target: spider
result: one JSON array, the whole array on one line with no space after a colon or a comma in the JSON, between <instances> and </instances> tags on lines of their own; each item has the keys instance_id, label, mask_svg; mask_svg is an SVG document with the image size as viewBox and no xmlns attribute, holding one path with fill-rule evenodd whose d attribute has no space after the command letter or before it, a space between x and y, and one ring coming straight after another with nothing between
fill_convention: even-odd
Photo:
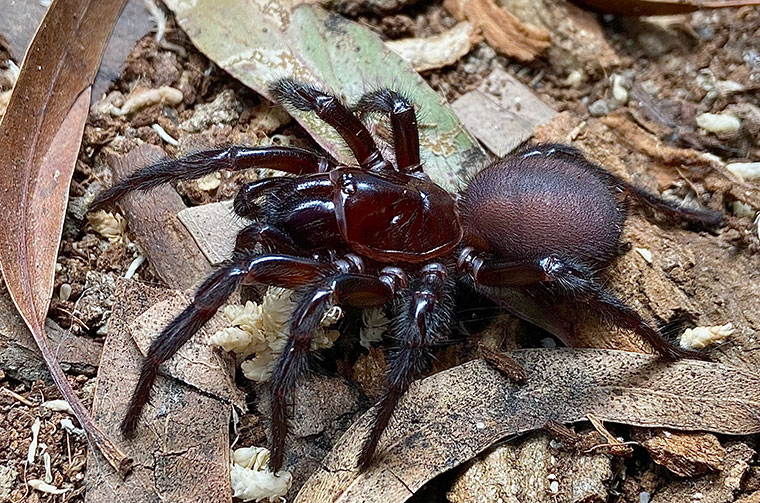
<instances>
[{"instance_id":1,"label":"spider","mask_svg":"<svg viewBox=\"0 0 760 503\"><path fill-rule=\"evenodd\" d=\"M123 434L132 436L160 366L213 316L239 284L263 284L298 290L298 301L290 323L290 336L272 374L272 471L282 467L287 426L286 404L292 399L296 382L306 372L311 341L325 312L334 305L368 308L388 305L392 316L391 335L395 345L390 351L386 390L358 460L360 469L367 468L396 406L416 376L429 367L432 349L446 342L452 325L455 286L462 281L499 302L497 292L507 287L546 293L575 301L599 312L618 326L634 331L666 359L700 356L665 341L660 332L599 282L597 275L625 250L620 240L629 202L650 207L673 221L708 227L721 224L721 212L681 208L626 182L587 160L577 149L559 144L537 144L497 161L479 172L459 194L450 194L426 176L420 158L415 107L401 94L385 89L363 95L356 107L361 114L380 113L390 117L396 165L384 159L374 140L358 116L335 97L311 86L285 79L272 84L271 93L278 102L315 114L338 132L355 156L359 167L341 165L328 156L292 147L247 148L234 146L196 153L176 160L164 160L138 170L98 196L91 207L100 208L111 204L132 190L146 190L170 181L194 179L222 169L268 168L290 173L296 177L269 177L243 185L234 199L234 213L251 221L237 236L233 256L200 285L191 304L166 326L150 347L121 427Z\"/></svg>"}]
</instances>

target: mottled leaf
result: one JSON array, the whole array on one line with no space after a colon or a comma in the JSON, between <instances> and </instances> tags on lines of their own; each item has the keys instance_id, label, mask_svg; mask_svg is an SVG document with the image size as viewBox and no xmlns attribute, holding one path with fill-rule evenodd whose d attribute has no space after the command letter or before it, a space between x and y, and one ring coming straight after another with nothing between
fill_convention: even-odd
<instances>
[{"instance_id":1,"label":"mottled leaf","mask_svg":"<svg viewBox=\"0 0 760 503\"><path fill-rule=\"evenodd\" d=\"M370 410L344 435L299 493L295 503L401 503L432 478L465 462L506 436L541 428L550 420L566 423L582 421L591 413L601 420L639 426L706 431L734 435L760 433L760 375L725 365L698 361L665 362L653 356L610 350L580 349L533 349L510 353L528 373L524 384L515 384L482 361L474 361L437 374L416 383L402 401L378 448L373 464L365 473L358 474L355 467L362 442L370 428L376 409Z\"/></svg>"},{"instance_id":2,"label":"mottled leaf","mask_svg":"<svg viewBox=\"0 0 760 503\"><path fill-rule=\"evenodd\" d=\"M385 87L401 91L418 106L421 120L421 147L426 170L437 182L451 191L459 187L460 181L481 168L486 159L482 148L464 128L442 98L432 90L408 63L384 46L378 36L362 26L314 6L302 5L291 11L291 1L275 2L263 0L200 0L193 2L165 0L181 26L199 50L240 81L265 96L269 96L269 84L281 78L288 77L315 85L335 94L350 104L355 104L363 93ZM344 162L353 162L347 148L334 131L313 114L289 110L324 148Z\"/></svg>"},{"instance_id":3,"label":"mottled leaf","mask_svg":"<svg viewBox=\"0 0 760 503\"><path fill-rule=\"evenodd\" d=\"M38 344L54 380L93 442L102 450L109 461L121 470L128 468L128 459L98 429L68 383L47 341L44 324L53 288L54 269L68 198L69 185L77 157L90 100L91 87L105 45L125 0L85 1L57 0L50 7L28 50L6 112L0 125L0 210L0 264L11 297Z\"/></svg>"}]
</instances>

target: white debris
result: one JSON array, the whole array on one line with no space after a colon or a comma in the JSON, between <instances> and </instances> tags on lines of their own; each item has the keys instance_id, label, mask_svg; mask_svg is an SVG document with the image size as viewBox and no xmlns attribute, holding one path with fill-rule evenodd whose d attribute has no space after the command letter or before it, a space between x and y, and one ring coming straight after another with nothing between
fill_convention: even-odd
<instances>
[{"instance_id":1,"label":"white debris","mask_svg":"<svg viewBox=\"0 0 760 503\"><path fill-rule=\"evenodd\" d=\"M755 209L750 205L746 203L739 201L733 201L731 207L732 213L738 217L747 217L751 218L755 216Z\"/></svg>"},{"instance_id":2,"label":"white debris","mask_svg":"<svg viewBox=\"0 0 760 503\"><path fill-rule=\"evenodd\" d=\"M628 91L624 84L624 76L617 74L613 74L611 78L612 88L612 94L614 99L619 103L623 104L628 101Z\"/></svg>"},{"instance_id":3,"label":"white debris","mask_svg":"<svg viewBox=\"0 0 760 503\"><path fill-rule=\"evenodd\" d=\"M653 263L653 259L651 251L645 248L634 248L634 249L647 263L651 265Z\"/></svg>"},{"instance_id":4,"label":"white debris","mask_svg":"<svg viewBox=\"0 0 760 503\"><path fill-rule=\"evenodd\" d=\"M151 127L158 135L159 137L167 143L174 146L178 146L179 142L165 131L158 123L154 123Z\"/></svg>"},{"instance_id":5,"label":"white debris","mask_svg":"<svg viewBox=\"0 0 760 503\"><path fill-rule=\"evenodd\" d=\"M469 52L474 44L481 39L477 30L468 22L460 22L450 29L438 35L426 38L410 38L386 42L385 45L402 58L410 63L417 72L439 68L453 64Z\"/></svg>"},{"instance_id":6,"label":"white debris","mask_svg":"<svg viewBox=\"0 0 760 503\"><path fill-rule=\"evenodd\" d=\"M61 400L50 400L43 403L42 402L42 406L52 411L57 412L65 412L72 415L75 414L69 403L65 400L59 399Z\"/></svg>"},{"instance_id":7,"label":"white debris","mask_svg":"<svg viewBox=\"0 0 760 503\"><path fill-rule=\"evenodd\" d=\"M45 477L44 481L49 484L52 483L53 479L51 468L51 457L49 453L45 452L43 456L44 465L45 471Z\"/></svg>"},{"instance_id":8,"label":"white debris","mask_svg":"<svg viewBox=\"0 0 760 503\"><path fill-rule=\"evenodd\" d=\"M259 502L266 499L272 501L286 494L292 483L292 474L287 471L280 471L275 474L268 469L270 454L269 450L259 447L237 448L231 455L231 485L234 497L246 502L253 501Z\"/></svg>"},{"instance_id":9,"label":"white debris","mask_svg":"<svg viewBox=\"0 0 760 503\"><path fill-rule=\"evenodd\" d=\"M146 258L140 254L131 262L127 270L124 275L124 279L131 279L135 274L138 268L145 262Z\"/></svg>"},{"instance_id":10,"label":"white debris","mask_svg":"<svg viewBox=\"0 0 760 503\"><path fill-rule=\"evenodd\" d=\"M722 342L726 338L733 334L735 331L734 325L730 322L720 326L700 327L685 330L680 339L680 345L685 348L700 349Z\"/></svg>"},{"instance_id":11,"label":"white debris","mask_svg":"<svg viewBox=\"0 0 760 503\"><path fill-rule=\"evenodd\" d=\"M169 86L162 86L158 88L147 88L139 87L130 92L120 109L111 104L107 105L107 110L111 115L122 116L130 114L147 107L157 104L161 104L173 106L181 103L184 97L182 91Z\"/></svg>"},{"instance_id":12,"label":"white debris","mask_svg":"<svg viewBox=\"0 0 760 503\"><path fill-rule=\"evenodd\" d=\"M550 482L550 492L554 494L557 494L559 491L559 485L558 481L555 480Z\"/></svg>"},{"instance_id":13,"label":"white debris","mask_svg":"<svg viewBox=\"0 0 760 503\"><path fill-rule=\"evenodd\" d=\"M102 210L86 214L87 218L93 229L112 243L118 243L123 241L127 227L127 223L123 216L117 213L113 213Z\"/></svg>"},{"instance_id":14,"label":"white debris","mask_svg":"<svg viewBox=\"0 0 760 503\"><path fill-rule=\"evenodd\" d=\"M585 79L585 76L583 72L579 70L572 70L568 75L565 80L565 84L570 87L575 88L579 86Z\"/></svg>"},{"instance_id":15,"label":"white debris","mask_svg":"<svg viewBox=\"0 0 760 503\"><path fill-rule=\"evenodd\" d=\"M41 425L40 419L36 418L31 428L32 434L32 440L29 446L27 457L27 465L31 466L34 464L38 442L38 437Z\"/></svg>"},{"instance_id":16,"label":"white debris","mask_svg":"<svg viewBox=\"0 0 760 503\"><path fill-rule=\"evenodd\" d=\"M650 499L650 494L647 492L641 492L639 495L639 503L649 503Z\"/></svg>"},{"instance_id":17,"label":"white debris","mask_svg":"<svg viewBox=\"0 0 760 503\"><path fill-rule=\"evenodd\" d=\"M221 182L221 172L215 172L207 175L201 178L196 181L196 185L199 190L206 191L210 191L214 190L220 186Z\"/></svg>"},{"instance_id":18,"label":"white debris","mask_svg":"<svg viewBox=\"0 0 760 503\"><path fill-rule=\"evenodd\" d=\"M65 418L60 421L61 427L66 431L71 434L78 436L85 436L85 430L80 428L75 427L71 419L69 418Z\"/></svg>"},{"instance_id":19,"label":"white debris","mask_svg":"<svg viewBox=\"0 0 760 503\"><path fill-rule=\"evenodd\" d=\"M296 304L291 299L293 291L270 286L260 304L248 301L245 306L239 305L227 306L223 312L232 325L216 333L210 338L210 344L245 357L255 355L253 359L241 363L241 369L246 377L257 382L266 381L270 377L277 359L282 352L289 338L290 322ZM343 316L342 310L335 305L325 315L322 320L322 327L318 329L311 345L311 350L331 347L339 335L338 331L324 328L334 323Z\"/></svg>"},{"instance_id":20,"label":"white debris","mask_svg":"<svg viewBox=\"0 0 760 503\"><path fill-rule=\"evenodd\" d=\"M62 283L59 289L59 296L58 294L59 300L66 302L70 297L72 292L72 286L68 283Z\"/></svg>"},{"instance_id":21,"label":"white debris","mask_svg":"<svg viewBox=\"0 0 760 503\"><path fill-rule=\"evenodd\" d=\"M28 485L34 489L38 491L50 494L56 495L60 495L65 493L71 490L70 488L66 488L62 489L47 483L41 480L37 479L33 479L28 481Z\"/></svg>"},{"instance_id":22,"label":"white debris","mask_svg":"<svg viewBox=\"0 0 760 503\"><path fill-rule=\"evenodd\" d=\"M753 180L760 179L760 162L749 162L747 163L730 163L726 165L726 168L743 181L746 180Z\"/></svg>"},{"instance_id":23,"label":"white debris","mask_svg":"<svg viewBox=\"0 0 760 503\"><path fill-rule=\"evenodd\" d=\"M696 122L698 126L709 132L716 133L729 133L736 132L741 126L741 121L736 116L729 114L722 114L704 113L696 116Z\"/></svg>"},{"instance_id":24,"label":"white debris","mask_svg":"<svg viewBox=\"0 0 760 503\"><path fill-rule=\"evenodd\" d=\"M360 329L360 345L368 350L373 343L381 341L384 334L390 324L390 319L386 316L385 311L381 308L369 308L362 311L362 326Z\"/></svg>"}]
</instances>

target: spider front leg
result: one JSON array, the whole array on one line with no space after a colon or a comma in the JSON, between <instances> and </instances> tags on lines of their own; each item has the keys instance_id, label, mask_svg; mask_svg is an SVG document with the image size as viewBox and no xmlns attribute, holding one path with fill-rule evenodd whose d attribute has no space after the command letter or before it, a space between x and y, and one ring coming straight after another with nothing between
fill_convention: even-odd
<instances>
[{"instance_id":1,"label":"spider front leg","mask_svg":"<svg viewBox=\"0 0 760 503\"><path fill-rule=\"evenodd\" d=\"M422 171L419 149L419 134L415 110L413 105L405 98L396 92L388 89L382 89L374 92L368 93L361 97L356 107L362 117L366 114L379 112L389 115L393 133L393 140L397 167L401 172L412 173Z\"/></svg>"},{"instance_id":2,"label":"spider front leg","mask_svg":"<svg viewBox=\"0 0 760 503\"><path fill-rule=\"evenodd\" d=\"M288 79L282 79L272 84L269 90L276 101L289 104L299 110L314 112L321 119L337 131L349 147L362 168L376 170L387 170L391 169L390 165L382 156L374 140L369 132L359 119L342 103L334 96L325 93L311 86Z\"/></svg>"},{"instance_id":3,"label":"spider front leg","mask_svg":"<svg viewBox=\"0 0 760 503\"><path fill-rule=\"evenodd\" d=\"M159 371L159 366L180 349L205 323L209 321L241 282L252 283L259 283L293 289L306 285L327 274L332 270L331 265L304 258L285 255L245 255L239 253L237 257L214 272L198 289L191 304L176 317L169 324L152 343L145 358L137 384L121 426L122 432L125 436L131 436L135 429L141 413L148 400L150 391Z\"/></svg>"},{"instance_id":4,"label":"spider front leg","mask_svg":"<svg viewBox=\"0 0 760 503\"><path fill-rule=\"evenodd\" d=\"M335 273L317 281L305 291L298 303L290 324L290 337L279 359L272 377L272 448L270 465L275 472L282 466L287 425L286 403L292 397L297 381L306 371L310 346L322 319L329 308L334 305L339 305L364 308L381 306L392 300L397 289L405 286L405 277L392 268L382 271L379 278L361 273L363 267L358 257L349 256L336 263Z\"/></svg>"},{"instance_id":5,"label":"spider front leg","mask_svg":"<svg viewBox=\"0 0 760 503\"><path fill-rule=\"evenodd\" d=\"M451 324L453 309L452 284L448 278L448 274L443 264L433 263L424 267L421 272L422 276L412 293L404 298L398 305L398 312L393 320L392 331L397 339L397 347L391 352L388 372L386 393L378 406L378 411L371 431L362 448L358 463L359 469L363 471L369 467L379 441L401 397L405 394L414 378L429 366L431 356L430 349L439 344L447 337Z\"/></svg>"},{"instance_id":6,"label":"spider front leg","mask_svg":"<svg viewBox=\"0 0 760 503\"><path fill-rule=\"evenodd\" d=\"M252 148L233 146L225 148L202 151L177 159L165 159L141 168L123 179L108 189L98 194L90 206L92 211L109 206L131 191L138 190L148 190L169 182L196 179L223 169L230 170L239 170L253 168L265 168L297 174L315 173L327 171L336 164L332 160L303 149L291 147L262 147Z\"/></svg>"},{"instance_id":7,"label":"spider front leg","mask_svg":"<svg viewBox=\"0 0 760 503\"><path fill-rule=\"evenodd\" d=\"M536 260L520 262L506 262L485 258L470 248L466 248L460 256L458 264L459 268L470 275L477 284L485 286L521 287L542 284L569 299L590 304L620 327L633 331L646 340L659 355L670 360L685 358L706 359L701 353L684 349L670 343L633 309L593 279L593 272L582 264L553 257L546 257Z\"/></svg>"}]
</instances>

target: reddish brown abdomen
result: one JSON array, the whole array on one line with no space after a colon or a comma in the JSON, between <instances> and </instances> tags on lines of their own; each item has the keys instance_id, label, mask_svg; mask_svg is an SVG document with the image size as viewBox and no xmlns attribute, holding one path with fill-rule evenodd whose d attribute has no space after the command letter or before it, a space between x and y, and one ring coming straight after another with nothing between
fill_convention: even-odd
<instances>
[{"instance_id":1,"label":"reddish brown abdomen","mask_svg":"<svg viewBox=\"0 0 760 503\"><path fill-rule=\"evenodd\" d=\"M534 155L514 156L495 163L478 174L464 192L463 219L467 238L478 248L485 247L505 260L533 260L552 255L575 257L590 265L604 265L616 256L625 214L615 195L616 188L592 171L561 157L545 156L542 151Z\"/></svg>"}]
</instances>

